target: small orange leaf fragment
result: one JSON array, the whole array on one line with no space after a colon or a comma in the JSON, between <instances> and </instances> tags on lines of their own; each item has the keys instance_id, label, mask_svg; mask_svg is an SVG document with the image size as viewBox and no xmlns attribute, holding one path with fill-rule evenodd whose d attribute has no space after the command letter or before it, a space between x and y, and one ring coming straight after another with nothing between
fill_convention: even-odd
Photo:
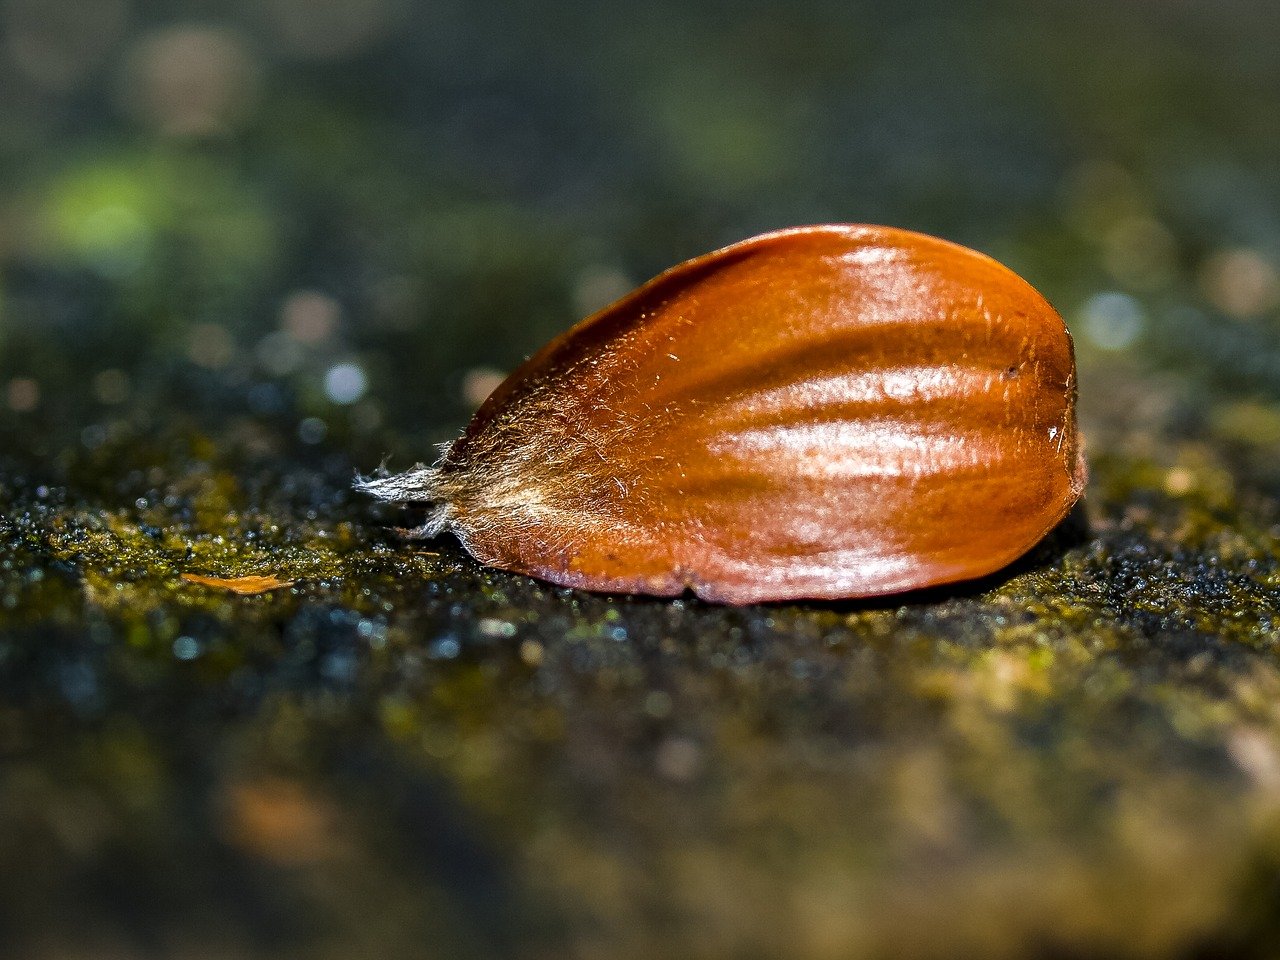
<instances>
[{"instance_id":1,"label":"small orange leaf fragment","mask_svg":"<svg viewBox=\"0 0 1280 960\"><path fill-rule=\"evenodd\" d=\"M286 587L293 585L296 581L281 581L275 575L226 578L213 577L195 574L183 573L180 578L187 582L218 589L222 589L240 595L255 595Z\"/></svg>"},{"instance_id":2,"label":"small orange leaf fragment","mask_svg":"<svg viewBox=\"0 0 1280 960\"><path fill-rule=\"evenodd\" d=\"M222 829L227 838L247 853L281 865L298 866L323 862L341 854L344 850L338 812L331 804L299 783L278 778L236 783L225 792Z\"/></svg>"}]
</instances>

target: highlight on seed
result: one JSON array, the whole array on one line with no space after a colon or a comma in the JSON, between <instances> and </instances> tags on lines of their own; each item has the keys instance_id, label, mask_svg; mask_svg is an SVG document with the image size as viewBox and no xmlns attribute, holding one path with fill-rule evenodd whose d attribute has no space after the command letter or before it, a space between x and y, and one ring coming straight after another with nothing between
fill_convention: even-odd
<instances>
[{"instance_id":1,"label":"highlight on seed","mask_svg":"<svg viewBox=\"0 0 1280 960\"><path fill-rule=\"evenodd\" d=\"M1075 418L1076 379L1072 340L1060 316L1027 282L987 256L934 237L888 227L821 224L768 233L679 264L573 327L527 360L489 395L459 440L443 447L434 465L358 479L356 488L384 501L427 506L417 537L451 533L482 563L582 589L670 596L690 591L707 600L727 603L877 596L989 575L1021 556L1067 515L1083 491L1086 470Z\"/></svg>"}]
</instances>

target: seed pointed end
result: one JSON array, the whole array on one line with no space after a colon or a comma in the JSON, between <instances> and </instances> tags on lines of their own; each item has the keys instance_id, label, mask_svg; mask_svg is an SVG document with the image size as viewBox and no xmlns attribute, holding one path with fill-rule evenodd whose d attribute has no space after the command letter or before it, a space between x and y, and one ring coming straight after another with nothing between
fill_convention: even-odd
<instances>
[{"instance_id":1,"label":"seed pointed end","mask_svg":"<svg viewBox=\"0 0 1280 960\"><path fill-rule=\"evenodd\" d=\"M411 503L438 502L441 498L440 469L419 463L403 473L391 474L382 465L370 477L357 474L352 487L359 492L367 494L385 502Z\"/></svg>"},{"instance_id":2,"label":"seed pointed end","mask_svg":"<svg viewBox=\"0 0 1280 960\"><path fill-rule=\"evenodd\" d=\"M396 528L396 532L408 539L430 539L450 529L453 516L453 510L438 467L429 467L420 463L402 473L391 475L382 464L371 476L357 475L353 483L354 490L388 503L432 504L425 523L413 528Z\"/></svg>"}]
</instances>

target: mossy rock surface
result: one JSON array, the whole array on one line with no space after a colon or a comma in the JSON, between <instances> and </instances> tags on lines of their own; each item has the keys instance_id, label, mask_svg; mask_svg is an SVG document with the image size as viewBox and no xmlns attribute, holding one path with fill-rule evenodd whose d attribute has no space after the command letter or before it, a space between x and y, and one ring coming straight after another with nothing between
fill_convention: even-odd
<instances>
[{"instance_id":1,"label":"mossy rock surface","mask_svg":"<svg viewBox=\"0 0 1280 960\"><path fill-rule=\"evenodd\" d=\"M115 937L122 919L248 957L267 953L416 955L425 937L456 955L875 956L1169 955L1274 944L1269 894L1280 859L1280 667L1276 654L1280 591L1275 502L1235 482L1247 469L1214 454L1213 437L1182 435L1169 423L1097 424L1087 504L1022 563L980 583L872 603L716 607L697 602L589 595L478 567L453 541L403 542L349 487L341 453L318 465L296 461L292 442L259 437L250 450L234 421L214 436L166 427L146 438L127 432L49 465L13 457L5 464L0 667L5 703L0 722L9 770L1 797L6 855L33 857L34 869L0 888L8 903L33 914L77 910L83 927L66 936ZM62 933L18 927L27 949L54 951Z\"/></svg>"},{"instance_id":2,"label":"mossy rock surface","mask_svg":"<svg viewBox=\"0 0 1280 960\"><path fill-rule=\"evenodd\" d=\"M635 958L1199 958L1280 956L1280 107L1273 4L1149 5L836 2L589 4L340 4L174 5L45 0L4 6L0 131L0 522L0 955L28 958ZM572 322L669 264L788 223L876 221L938 234L989 252L1027 277L1060 309L1076 336L1090 483L1082 508L1021 562L981 582L874 602L715 607L696 600L594 596L479 567L450 539L407 543L391 529L415 520L352 494L355 472L409 466L456 433L493 379ZM31 59L54 35L87 60ZM37 43L24 11L49 8Z\"/></svg>"}]
</instances>

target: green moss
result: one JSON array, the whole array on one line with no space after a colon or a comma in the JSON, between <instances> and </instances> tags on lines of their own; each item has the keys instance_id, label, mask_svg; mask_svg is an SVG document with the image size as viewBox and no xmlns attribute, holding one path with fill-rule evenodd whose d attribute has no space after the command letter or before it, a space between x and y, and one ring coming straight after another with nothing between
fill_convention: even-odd
<instances>
[{"instance_id":1,"label":"green moss","mask_svg":"<svg viewBox=\"0 0 1280 960\"><path fill-rule=\"evenodd\" d=\"M258 110L225 137L182 139L119 124L92 90L37 90L19 60L0 136L4 156L37 154L0 188L0 803L0 954L42 959L75 955L537 958L1273 956L1280 950L1274 899L1280 861L1280 429L1274 306L1245 317L1215 313L1206 271L1215 253L1246 243L1263 261L1276 247L1267 201L1280 134L1269 86L1239 80L1275 58L1246 18L1205 17L1197 59L1178 41L1192 7L1172 19L1072 3L1014 18L958 9L867 18L847 3L816 3L785 17L666 3L649 24L544 4L530 25L501 3L486 34L442 5L393 4L428 18L350 63L264 62ZM593 596L478 567L453 541L405 542L388 527L414 521L352 497L353 472L426 458L468 412L461 387L472 367L510 367L625 277L638 281L683 257L788 221L876 219L940 232L1008 259L1059 305L1076 331L1091 479L1085 509L1024 560L981 582L870 602L715 608L696 601ZM292 585L248 597L181 579L273 575ZM348 405L324 390L327 371L351 362L367 376L367 394ZM1118 338L1094 298L1125 304L1132 330ZM1134 237L1165 238L1158 264L1127 243ZM244 49L269 59L279 38ZM320 323L289 314L319 304Z\"/></svg>"}]
</instances>

